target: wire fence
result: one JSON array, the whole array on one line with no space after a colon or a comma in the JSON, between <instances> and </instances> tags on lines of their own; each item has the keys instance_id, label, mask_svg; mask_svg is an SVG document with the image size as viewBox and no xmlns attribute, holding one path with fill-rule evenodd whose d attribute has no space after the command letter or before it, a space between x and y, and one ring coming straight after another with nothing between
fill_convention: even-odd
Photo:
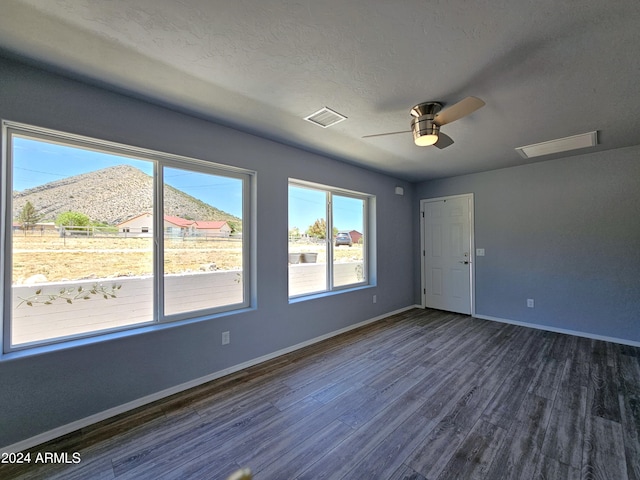
<instances>
[{"instance_id":1,"label":"wire fence","mask_svg":"<svg viewBox=\"0 0 640 480\"><path fill-rule=\"evenodd\" d=\"M118 229L117 227L109 226L62 226L58 227L50 226L36 226L32 228L14 228L13 233L14 236L34 237L56 237L65 238L69 237L90 238L153 238L153 232L151 229L144 227L131 227ZM242 238L242 234L229 234L225 232L214 232L192 231L177 232L174 230L164 232L165 238L175 241L221 240L219 239L240 241Z\"/></svg>"}]
</instances>

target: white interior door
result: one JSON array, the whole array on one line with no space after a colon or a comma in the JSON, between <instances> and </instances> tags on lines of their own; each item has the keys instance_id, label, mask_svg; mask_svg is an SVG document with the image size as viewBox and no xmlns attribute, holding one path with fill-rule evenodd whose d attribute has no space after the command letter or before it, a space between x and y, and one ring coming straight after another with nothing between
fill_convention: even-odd
<instances>
[{"instance_id":1,"label":"white interior door","mask_svg":"<svg viewBox=\"0 0 640 480\"><path fill-rule=\"evenodd\" d=\"M472 288L473 270L472 257L473 231L472 227L473 199L472 194L421 201L423 250L422 278L423 282L423 302L426 307L466 314L472 314Z\"/></svg>"}]
</instances>

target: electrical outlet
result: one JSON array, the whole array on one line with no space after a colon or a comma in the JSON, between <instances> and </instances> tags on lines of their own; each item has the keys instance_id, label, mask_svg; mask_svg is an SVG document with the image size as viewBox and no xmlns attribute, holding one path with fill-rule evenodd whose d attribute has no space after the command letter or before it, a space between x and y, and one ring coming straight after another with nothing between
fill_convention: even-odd
<instances>
[{"instance_id":1,"label":"electrical outlet","mask_svg":"<svg viewBox=\"0 0 640 480\"><path fill-rule=\"evenodd\" d=\"M222 332L222 345L226 345L230 343L230 332L228 331L224 331L226 332Z\"/></svg>"},{"instance_id":2,"label":"electrical outlet","mask_svg":"<svg viewBox=\"0 0 640 480\"><path fill-rule=\"evenodd\" d=\"M534 299L527 299L527 307L530 308L534 308Z\"/></svg>"},{"instance_id":3,"label":"electrical outlet","mask_svg":"<svg viewBox=\"0 0 640 480\"><path fill-rule=\"evenodd\" d=\"M377 295L374 294L372 298L372 301L374 304L377 303Z\"/></svg>"}]
</instances>

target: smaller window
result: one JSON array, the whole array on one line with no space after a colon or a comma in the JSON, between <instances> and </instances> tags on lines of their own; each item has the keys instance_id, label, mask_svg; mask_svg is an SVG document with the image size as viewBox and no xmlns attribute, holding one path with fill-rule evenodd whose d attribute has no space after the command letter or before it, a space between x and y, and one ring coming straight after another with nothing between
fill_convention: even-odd
<instances>
[{"instance_id":1,"label":"smaller window","mask_svg":"<svg viewBox=\"0 0 640 480\"><path fill-rule=\"evenodd\" d=\"M368 222L373 197L369 195L297 181L289 181L289 297L294 297L336 290L369 284L371 276L369 271Z\"/></svg>"}]
</instances>

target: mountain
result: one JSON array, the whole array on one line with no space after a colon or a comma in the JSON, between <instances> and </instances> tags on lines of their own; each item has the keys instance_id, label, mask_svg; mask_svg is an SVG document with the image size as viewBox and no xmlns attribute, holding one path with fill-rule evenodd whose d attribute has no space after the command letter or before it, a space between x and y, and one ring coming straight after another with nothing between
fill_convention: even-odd
<instances>
[{"instance_id":1,"label":"mountain","mask_svg":"<svg viewBox=\"0 0 640 480\"><path fill-rule=\"evenodd\" d=\"M13 203L14 217L18 216L28 200L35 207L43 222L54 221L58 214L69 211L76 211L88 215L92 221L101 222L114 225L144 212L151 212L153 199L153 178L133 166L119 165L51 182L20 192L13 192ZM223 220L235 222L239 228L241 220L237 217L212 206L194 197L167 185L165 192L165 214L193 220Z\"/></svg>"}]
</instances>

